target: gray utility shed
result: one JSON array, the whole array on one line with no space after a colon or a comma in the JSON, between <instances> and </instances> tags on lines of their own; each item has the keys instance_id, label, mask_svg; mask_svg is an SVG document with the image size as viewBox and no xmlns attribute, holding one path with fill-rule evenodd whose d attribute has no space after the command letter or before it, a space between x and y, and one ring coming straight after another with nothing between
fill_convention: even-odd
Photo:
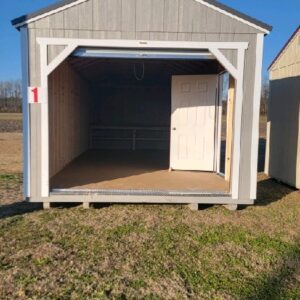
<instances>
[{"instance_id":1,"label":"gray utility shed","mask_svg":"<svg viewBox=\"0 0 300 300\"><path fill-rule=\"evenodd\" d=\"M26 197L33 202L43 202L46 208L53 202L83 202L87 206L92 202L163 203L188 203L195 207L200 203L229 204L233 210L239 204L253 204L256 196L259 115L263 45L264 36L270 32L271 27L214 0L67 0L34 13L16 19L11 22L21 33L23 69L24 121L24 184ZM226 107L222 101L224 71L229 74L229 89Z\"/></svg>"},{"instance_id":2,"label":"gray utility shed","mask_svg":"<svg viewBox=\"0 0 300 300\"><path fill-rule=\"evenodd\" d=\"M274 60L269 68L270 80L270 99L268 113L268 128L266 154L265 172L269 175L283 182L299 189L300 187L300 25Z\"/></svg>"}]
</instances>

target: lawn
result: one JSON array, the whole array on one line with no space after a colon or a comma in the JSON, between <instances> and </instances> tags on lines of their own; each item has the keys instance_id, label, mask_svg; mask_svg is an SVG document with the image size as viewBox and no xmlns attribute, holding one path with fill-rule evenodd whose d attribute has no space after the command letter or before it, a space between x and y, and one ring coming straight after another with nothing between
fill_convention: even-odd
<instances>
[{"instance_id":1,"label":"lawn","mask_svg":"<svg viewBox=\"0 0 300 300\"><path fill-rule=\"evenodd\" d=\"M21 169L7 164L1 158L5 156L6 146L0 149L0 298L9 299L189 299L300 299L300 193L271 179L260 173L258 177L258 199L255 206L244 207L237 212L230 212L219 206L207 206L196 212L190 211L186 206L176 205L121 205L97 206L87 211L78 206L58 206L48 211L43 211L40 206L21 202L22 197L21 188L22 184ZM21 143L21 135L12 137L6 133L0 133L0 146L4 143ZM9 151L15 149L15 162L21 162L20 147L11 147Z\"/></svg>"}]
</instances>

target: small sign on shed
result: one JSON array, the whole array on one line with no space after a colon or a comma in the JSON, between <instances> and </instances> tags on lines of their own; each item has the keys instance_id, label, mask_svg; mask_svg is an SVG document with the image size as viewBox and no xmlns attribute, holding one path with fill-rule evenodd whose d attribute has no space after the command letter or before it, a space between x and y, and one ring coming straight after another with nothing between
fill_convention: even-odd
<instances>
[{"instance_id":1,"label":"small sign on shed","mask_svg":"<svg viewBox=\"0 0 300 300\"><path fill-rule=\"evenodd\" d=\"M41 88L39 87L29 87L28 90L28 103L33 104L41 103Z\"/></svg>"}]
</instances>

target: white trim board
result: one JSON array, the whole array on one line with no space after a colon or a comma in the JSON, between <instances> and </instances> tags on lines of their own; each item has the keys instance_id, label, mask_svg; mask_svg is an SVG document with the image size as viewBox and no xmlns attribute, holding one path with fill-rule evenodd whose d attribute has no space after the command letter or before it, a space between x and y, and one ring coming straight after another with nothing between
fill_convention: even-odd
<instances>
[{"instance_id":1,"label":"white trim board","mask_svg":"<svg viewBox=\"0 0 300 300\"><path fill-rule=\"evenodd\" d=\"M251 155L251 161L250 194L250 198L254 200L257 195L257 166L258 162L259 132L259 127L260 105L261 97L262 75L263 49L264 39L264 34L258 34L257 37L256 54L255 77L254 89L253 108L252 134Z\"/></svg>"},{"instance_id":2,"label":"white trim board","mask_svg":"<svg viewBox=\"0 0 300 300\"><path fill-rule=\"evenodd\" d=\"M223 54L219 49L231 49L240 51L244 51L248 48L249 42L194 42L154 41L138 40L96 39L78 39L56 38L37 38L37 43L42 47L47 47L51 45L67 46L57 57L53 59L51 63L45 66L45 69L48 75L55 70L56 67L68 56L79 47L95 47L112 48L121 49L119 48L142 49L190 49L207 50L214 55L229 73L237 80L238 74L238 70Z\"/></svg>"},{"instance_id":3,"label":"white trim board","mask_svg":"<svg viewBox=\"0 0 300 300\"><path fill-rule=\"evenodd\" d=\"M204 0L193 0L195 1L218 12L230 17L247 25L261 31L266 34L270 34L270 31L241 17L240 17L221 8L212 4L208 3ZM62 11L90 0L78 0L73 2L52 10L45 13L29 19L23 22L14 25L16 29L24 25L28 24L46 17Z\"/></svg>"},{"instance_id":4,"label":"white trim board","mask_svg":"<svg viewBox=\"0 0 300 300\"><path fill-rule=\"evenodd\" d=\"M48 98L48 76L49 74L47 70L48 53L47 49L47 45L40 45L40 53L41 75L41 86L43 93L42 92L41 110L41 191L42 195L48 195L49 193L49 151L49 133Z\"/></svg>"},{"instance_id":5,"label":"white trim board","mask_svg":"<svg viewBox=\"0 0 300 300\"><path fill-rule=\"evenodd\" d=\"M115 48L125 48L148 49L158 49L162 48L177 49L198 49L200 50L212 48L217 49L231 49L235 50L242 49L248 50L249 42L208 42L186 41L167 41L145 40L106 39L84 39L62 38L45 38L41 37L36 39L38 44L42 44L62 46L74 45L77 47L92 47Z\"/></svg>"},{"instance_id":6,"label":"white trim board","mask_svg":"<svg viewBox=\"0 0 300 300\"><path fill-rule=\"evenodd\" d=\"M237 67L238 71L236 82L235 98L234 107L234 116L233 139L232 155L231 186L232 199L239 199L239 182L240 168L241 136L242 117L243 97L244 74L245 60L245 50L239 50L238 53Z\"/></svg>"},{"instance_id":7,"label":"white trim board","mask_svg":"<svg viewBox=\"0 0 300 300\"><path fill-rule=\"evenodd\" d=\"M148 49L163 48L190 49L198 49L200 50L207 49L211 52L218 53L218 61L226 67L230 66L229 72L234 76L237 83L236 96L236 103L234 121L235 125L233 135L233 167L231 185L231 189L232 199L238 199L239 187L239 176L240 148L241 120L243 100L243 83L245 58L245 51L248 47L248 43L244 43L234 42L230 43L224 42L215 42L211 43L203 42L176 42L154 41L120 40L103 40L69 39L43 38L36 39L40 45L41 75L41 87L43 91L43 95L41 111L41 127L42 137L41 150L42 168L41 172L42 192L42 197L49 197L49 134L48 111L48 76L54 69L78 47L92 46L99 47L133 48ZM238 50L238 61L237 68L233 67L227 58L223 55L219 55L219 49L233 49ZM48 66L48 53L47 49L48 45L66 45L68 51L63 50Z\"/></svg>"}]
</instances>

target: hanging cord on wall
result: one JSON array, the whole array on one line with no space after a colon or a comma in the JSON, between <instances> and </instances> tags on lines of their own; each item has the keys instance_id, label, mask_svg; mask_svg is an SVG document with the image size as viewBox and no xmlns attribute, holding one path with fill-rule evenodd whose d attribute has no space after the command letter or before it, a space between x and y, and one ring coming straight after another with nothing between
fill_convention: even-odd
<instances>
[{"instance_id":1,"label":"hanging cord on wall","mask_svg":"<svg viewBox=\"0 0 300 300\"><path fill-rule=\"evenodd\" d=\"M136 79L136 80L140 81L144 79L145 71L145 66L143 61L141 64L142 65L142 69L141 76L138 76L137 74L137 70L136 66L137 68L137 63L134 64L134 75Z\"/></svg>"}]
</instances>

